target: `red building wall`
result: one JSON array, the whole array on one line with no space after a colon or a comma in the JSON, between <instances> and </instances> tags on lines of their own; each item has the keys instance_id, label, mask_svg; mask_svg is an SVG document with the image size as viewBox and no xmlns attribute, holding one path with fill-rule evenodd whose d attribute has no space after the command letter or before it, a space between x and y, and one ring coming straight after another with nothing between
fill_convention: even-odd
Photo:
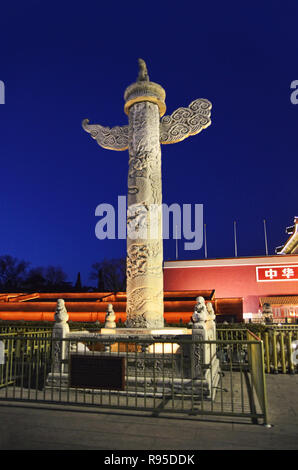
<instances>
[{"instance_id":1,"label":"red building wall","mask_svg":"<svg viewBox=\"0 0 298 470\"><path fill-rule=\"evenodd\" d=\"M298 280L286 279L280 281L268 279L264 282L257 282L256 267L271 267L280 266L284 267L291 266L296 266L298 270L298 255L279 255L277 256L205 260L189 261L181 261L165 262L164 269L164 287L166 291L175 290L202 290L215 289L215 298L243 297L243 313L257 313L260 306L259 301L259 297L278 295L298 295Z\"/></svg>"}]
</instances>

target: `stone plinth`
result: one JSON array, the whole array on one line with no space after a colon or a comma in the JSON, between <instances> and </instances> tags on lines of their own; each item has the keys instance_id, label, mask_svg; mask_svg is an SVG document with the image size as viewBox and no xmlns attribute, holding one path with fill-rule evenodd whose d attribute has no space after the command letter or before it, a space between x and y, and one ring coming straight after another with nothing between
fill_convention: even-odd
<instances>
[{"instance_id":1,"label":"stone plinth","mask_svg":"<svg viewBox=\"0 0 298 470\"><path fill-rule=\"evenodd\" d=\"M140 337L140 340L146 336L151 336L174 335L191 334L191 330L187 328L177 327L178 328L172 327L173 328L169 327L165 328L100 328L100 334L111 335L123 336L127 337L127 335L135 337Z\"/></svg>"},{"instance_id":2,"label":"stone plinth","mask_svg":"<svg viewBox=\"0 0 298 470\"><path fill-rule=\"evenodd\" d=\"M68 370L65 361L71 353L78 353L111 357L123 357L125 361L125 382L127 391L137 391L143 393L159 391L161 393L180 393L193 395L200 399L214 399L219 379L219 362L216 356L216 344L210 344L205 341L214 341L216 337L214 314L210 303L206 308L204 298L198 298L193 317L193 328L179 327L157 328L102 328L98 333L90 333L86 331L68 332L63 337L73 341L75 346L69 351L60 348L59 355L55 355L53 372L49 374L47 383L52 387L68 387Z\"/></svg>"}]
</instances>

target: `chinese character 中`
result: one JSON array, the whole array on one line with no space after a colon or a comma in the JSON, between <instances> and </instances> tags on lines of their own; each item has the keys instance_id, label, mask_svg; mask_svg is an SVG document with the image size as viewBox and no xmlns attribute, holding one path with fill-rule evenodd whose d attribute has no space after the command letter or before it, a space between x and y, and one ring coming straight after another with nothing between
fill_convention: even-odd
<instances>
[{"instance_id":1,"label":"chinese character \u4e2d","mask_svg":"<svg viewBox=\"0 0 298 470\"><path fill-rule=\"evenodd\" d=\"M269 269L265 271L265 275L266 279L268 277L271 279L275 278L276 276L277 278L277 270L273 270L272 268Z\"/></svg>"}]
</instances>

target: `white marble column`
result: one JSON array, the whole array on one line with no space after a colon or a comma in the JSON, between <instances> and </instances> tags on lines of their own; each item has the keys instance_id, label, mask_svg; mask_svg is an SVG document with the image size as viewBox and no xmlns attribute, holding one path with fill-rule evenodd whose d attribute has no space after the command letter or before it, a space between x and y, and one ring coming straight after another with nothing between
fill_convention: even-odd
<instances>
[{"instance_id":1,"label":"white marble column","mask_svg":"<svg viewBox=\"0 0 298 470\"><path fill-rule=\"evenodd\" d=\"M163 272L162 268L163 256L162 225L162 215L161 206L162 200L161 177L161 154L159 129L160 117L159 108L157 104L147 101L133 103L129 110L129 159L128 182L127 253L127 326L137 328L159 328L164 326L163 311Z\"/></svg>"},{"instance_id":2,"label":"white marble column","mask_svg":"<svg viewBox=\"0 0 298 470\"><path fill-rule=\"evenodd\" d=\"M198 99L194 101L186 108L179 108L170 115L164 116L166 110L165 99L165 90L158 84L149 80L148 72L144 60L139 59L139 72L137 81L126 88L124 95L125 104L124 111L128 116L129 124L124 126L106 127L96 124L89 124L89 120L85 119L82 124L85 131L103 148L121 151L129 149L128 194L127 278L127 327L134 328L160 328L164 326L163 311L163 278L162 267L163 255L161 202L162 204L161 177L161 144L171 144L179 142L192 135L196 135L211 124L210 116L211 104L208 100ZM146 228L146 235L142 233Z\"/></svg>"}]
</instances>

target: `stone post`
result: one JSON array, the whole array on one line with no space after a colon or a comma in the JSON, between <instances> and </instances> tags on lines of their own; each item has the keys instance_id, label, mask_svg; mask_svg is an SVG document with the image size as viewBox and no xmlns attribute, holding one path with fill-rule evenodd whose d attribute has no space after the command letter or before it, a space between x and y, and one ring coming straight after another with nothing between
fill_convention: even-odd
<instances>
[{"instance_id":1,"label":"stone post","mask_svg":"<svg viewBox=\"0 0 298 470\"><path fill-rule=\"evenodd\" d=\"M107 313L105 319L105 328L116 328L116 321L115 323L116 316L114 312L112 304L108 304Z\"/></svg>"},{"instance_id":2,"label":"stone post","mask_svg":"<svg viewBox=\"0 0 298 470\"><path fill-rule=\"evenodd\" d=\"M64 299L58 299L54 319L55 317L55 323L53 329L52 339L53 343L53 367L52 372L60 372L62 373L66 371L66 365L61 362L67 358L68 348L67 341L63 341L64 338L66 338L70 331L69 326L67 322L69 318L65 305Z\"/></svg>"},{"instance_id":3,"label":"stone post","mask_svg":"<svg viewBox=\"0 0 298 470\"><path fill-rule=\"evenodd\" d=\"M206 323L208 316L204 298L200 296L195 300L197 301L192 318L193 325L192 328L192 336L194 340L203 341L207 339L206 330ZM203 364L205 363L206 357L205 344L200 344L194 343L192 349L192 377L195 378L201 377L203 372Z\"/></svg>"},{"instance_id":4,"label":"stone post","mask_svg":"<svg viewBox=\"0 0 298 470\"><path fill-rule=\"evenodd\" d=\"M192 318L193 325L192 334L194 340L205 341L211 341L216 340L215 316L213 308L210 302L205 305L205 301L203 297L199 296L196 300L197 301ZM201 344L193 344L193 376L197 378L202 376L213 364L216 357L216 344Z\"/></svg>"}]
</instances>

